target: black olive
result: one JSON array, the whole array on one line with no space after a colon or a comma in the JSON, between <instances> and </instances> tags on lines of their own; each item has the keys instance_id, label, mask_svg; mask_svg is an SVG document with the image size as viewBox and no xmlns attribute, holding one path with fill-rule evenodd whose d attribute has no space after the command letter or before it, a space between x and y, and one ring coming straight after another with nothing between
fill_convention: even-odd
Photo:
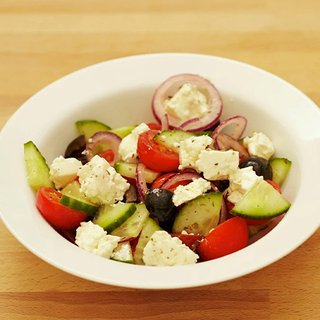
<instances>
[{"instance_id":1,"label":"black olive","mask_svg":"<svg viewBox=\"0 0 320 320\"><path fill-rule=\"evenodd\" d=\"M266 180L272 180L272 169L268 161L265 159L258 157L250 157L245 161L241 163L239 167L242 168L243 168L251 166L258 176L264 176L262 177Z\"/></svg>"},{"instance_id":2,"label":"black olive","mask_svg":"<svg viewBox=\"0 0 320 320\"><path fill-rule=\"evenodd\" d=\"M84 149L85 151L86 143L84 135L80 135L72 141L71 141L66 149L64 157L67 158L75 158L82 162L84 165L87 161L85 154L83 154Z\"/></svg>"},{"instance_id":3,"label":"black olive","mask_svg":"<svg viewBox=\"0 0 320 320\"><path fill-rule=\"evenodd\" d=\"M145 204L152 217L156 218L156 219L161 227L168 231L171 227L174 219L175 213L175 207L172 200L173 194L172 192L168 190L155 188L150 190L146 193L145 200Z\"/></svg>"},{"instance_id":4,"label":"black olive","mask_svg":"<svg viewBox=\"0 0 320 320\"><path fill-rule=\"evenodd\" d=\"M221 192L225 191L229 186L230 182L229 184L229 180L216 180L218 181L214 181L214 184L219 190Z\"/></svg>"}]
</instances>

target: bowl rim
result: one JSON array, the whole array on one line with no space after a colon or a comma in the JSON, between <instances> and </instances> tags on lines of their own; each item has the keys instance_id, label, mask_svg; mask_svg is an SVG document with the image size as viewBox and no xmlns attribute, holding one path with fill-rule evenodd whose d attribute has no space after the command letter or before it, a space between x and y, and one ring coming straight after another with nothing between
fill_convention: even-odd
<instances>
[{"instance_id":1,"label":"bowl rim","mask_svg":"<svg viewBox=\"0 0 320 320\"><path fill-rule=\"evenodd\" d=\"M280 239L285 223L280 223L277 228L256 243L244 249L223 258L194 265L170 267L152 267L123 264L101 258L80 250L75 246L67 242L61 237L57 238L56 243L64 247L62 251L57 254L48 254L45 248L40 248L22 234L20 229L16 227L2 208L2 204L0 201L0 213L3 222L8 229L27 249L46 262L64 271L88 280L106 284L132 288L149 289L171 289L193 287L217 283L236 278L258 270L280 259L298 247L314 233L319 226L319 218L315 217L303 222L305 227L302 232L296 233L296 223L291 223L292 229L290 233L290 243L286 242L286 247L280 244L271 258L257 253L259 249L268 247L268 242L272 243ZM0 149L4 148L7 144L3 137L14 125L15 119L26 107L32 105L35 97L39 97L49 93L56 87L77 81L82 81L82 77L89 73L94 73L98 70L116 64L129 63L135 63L150 59L155 61L180 59L214 61L247 68L283 85L301 96L310 110L319 110L315 103L306 96L298 89L283 79L269 72L246 63L222 57L191 53L158 53L129 56L101 62L75 71L53 82L39 91L22 105L10 118L0 132ZM91 260L92 266L98 271L93 274L78 265L82 260ZM39 223L51 236L56 237L56 232L45 222L39 219ZM226 265L230 266L239 260L243 261L236 271L229 268L227 272L223 272ZM65 263L71 252L76 254L77 258L73 262ZM103 275L102 260L105 268L111 271L110 276ZM217 271L217 275L210 274L210 269L213 264ZM311 143L320 143L320 132ZM126 275L121 278L121 273L128 273L132 276L130 280ZM181 275L188 271L188 278L184 279ZM308 146L311 155L312 145ZM167 279L161 282L156 278ZM319 157L319 152L315 157ZM254 260L258 259L258 263Z\"/></svg>"}]
</instances>

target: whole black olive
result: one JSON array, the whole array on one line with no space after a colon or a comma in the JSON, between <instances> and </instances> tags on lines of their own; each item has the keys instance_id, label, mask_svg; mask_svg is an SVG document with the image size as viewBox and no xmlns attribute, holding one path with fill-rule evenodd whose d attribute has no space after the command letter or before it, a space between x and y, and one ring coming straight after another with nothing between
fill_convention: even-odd
<instances>
[{"instance_id":1,"label":"whole black olive","mask_svg":"<svg viewBox=\"0 0 320 320\"><path fill-rule=\"evenodd\" d=\"M174 219L175 213L175 207L172 200L173 194L172 192L168 190L155 188L150 190L146 193L145 200L145 204L152 217L156 218L158 221L160 226L166 230L170 230Z\"/></svg>"},{"instance_id":2,"label":"whole black olive","mask_svg":"<svg viewBox=\"0 0 320 320\"><path fill-rule=\"evenodd\" d=\"M241 163L239 167L242 168L252 166L253 169L258 176L264 176L262 177L266 180L272 180L272 169L268 161L265 159L258 157L250 157L245 161Z\"/></svg>"},{"instance_id":3,"label":"whole black olive","mask_svg":"<svg viewBox=\"0 0 320 320\"><path fill-rule=\"evenodd\" d=\"M85 151L86 143L84 135L81 135L79 136L70 142L66 149L65 154L65 158L75 158L82 162L84 165L87 161L85 154L83 154L84 149Z\"/></svg>"}]
</instances>

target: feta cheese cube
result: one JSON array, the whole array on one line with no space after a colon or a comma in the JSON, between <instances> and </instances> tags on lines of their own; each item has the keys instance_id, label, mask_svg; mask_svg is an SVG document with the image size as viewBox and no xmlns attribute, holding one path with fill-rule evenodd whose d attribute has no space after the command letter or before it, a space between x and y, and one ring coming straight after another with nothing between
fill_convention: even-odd
<instances>
[{"instance_id":1,"label":"feta cheese cube","mask_svg":"<svg viewBox=\"0 0 320 320\"><path fill-rule=\"evenodd\" d=\"M113 204L118 201L122 200L125 193L129 188L130 186L122 176L116 172L114 168L103 158L97 155L92 158L90 162L81 167L78 173L80 185L80 191L84 193L88 199L90 201L98 205L105 204Z\"/></svg>"},{"instance_id":2,"label":"feta cheese cube","mask_svg":"<svg viewBox=\"0 0 320 320\"><path fill-rule=\"evenodd\" d=\"M60 189L64 187L75 179L77 175L78 170L81 168L82 164L80 161L74 158L65 158L62 156L58 156L60 157L55 158L52 163L50 167L50 179L54 182L56 189Z\"/></svg>"},{"instance_id":3,"label":"feta cheese cube","mask_svg":"<svg viewBox=\"0 0 320 320\"><path fill-rule=\"evenodd\" d=\"M184 120L186 121L190 119L204 116L210 109L206 95L201 92L196 85L189 83L185 83L174 95L172 98L165 100L164 105L166 110L170 115L175 117L183 121Z\"/></svg>"},{"instance_id":4,"label":"feta cheese cube","mask_svg":"<svg viewBox=\"0 0 320 320\"><path fill-rule=\"evenodd\" d=\"M172 200L175 206L178 206L199 196L211 189L211 183L203 178L199 178L184 186L181 185L177 187L174 191L173 197Z\"/></svg>"},{"instance_id":5,"label":"feta cheese cube","mask_svg":"<svg viewBox=\"0 0 320 320\"><path fill-rule=\"evenodd\" d=\"M195 253L180 240L176 237L171 237L169 233L163 230L154 232L143 251L143 260L146 265L151 266L170 266L192 264L196 263L199 256Z\"/></svg>"},{"instance_id":6,"label":"feta cheese cube","mask_svg":"<svg viewBox=\"0 0 320 320\"><path fill-rule=\"evenodd\" d=\"M114 250L118 245L118 244L121 239L120 237L111 235L107 235L106 231L101 227L89 221L90 222L82 222L76 231L76 235L75 242L78 246L84 250L105 258L109 259L112 255Z\"/></svg>"},{"instance_id":7,"label":"feta cheese cube","mask_svg":"<svg viewBox=\"0 0 320 320\"><path fill-rule=\"evenodd\" d=\"M198 159L199 155L201 151L206 149L213 141L211 137L207 136L203 135L205 136L197 136L188 138L184 140L180 143L179 152L179 159L180 163L179 168L180 170L186 168L196 168L196 162Z\"/></svg>"},{"instance_id":8,"label":"feta cheese cube","mask_svg":"<svg viewBox=\"0 0 320 320\"><path fill-rule=\"evenodd\" d=\"M263 158L267 160L269 160L274 153L275 151L272 141L264 133L258 132L260 133L254 132L252 135L244 138L243 141L244 146L247 147L248 151L251 156L255 156Z\"/></svg>"},{"instance_id":9,"label":"feta cheese cube","mask_svg":"<svg viewBox=\"0 0 320 320\"><path fill-rule=\"evenodd\" d=\"M211 150L204 150L200 152L199 158L196 162L196 166L200 172L203 172L204 177L209 180L223 180L228 179L230 174L238 168L239 162L239 152L232 150L225 151Z\"/></svg>"},{"instance_id":10,"label":"feta cheese cube","mask_svg":"<svg viewBox=\"0 0 320 320\"><path fill-rule=\"evenodd\" d=\"M144 123L142 123L134 129L133 130L128 136L124 137L120 143L118 151L120 156L123 161L130 162L136 162L137 158L137 146L139 135L149 130L149 126Z\"/></svg>"},{"instance_id":11,"label":"feta cheese cube","mask_svg":"<svg viewBox=\"0 0 320 320\"><path fill-rule=\"evenodd\" d=\"M255 172L251 166L240 169L238 169L231 174L230 177L230 184L227 190L228 197L227 198L229 201L235 204L236 203L242 199L252 187L256 185L259 181L263 180L263 177L259 176L257 176Z\"/></svg>"}]
</instances>

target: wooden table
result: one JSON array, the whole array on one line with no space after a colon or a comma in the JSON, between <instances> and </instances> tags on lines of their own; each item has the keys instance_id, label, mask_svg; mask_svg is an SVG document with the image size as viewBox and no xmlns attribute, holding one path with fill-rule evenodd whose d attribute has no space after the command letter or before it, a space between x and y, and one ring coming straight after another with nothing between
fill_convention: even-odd
<instances>
[{"instance_id":1,"label":"wooden table","mask_svg":"<svg viewBox=\"0 0 320 320\"><path fill-rule=\"evenodd\" d=\"M70 72L85 66L113 58L135 54L154 52L193 52L223 56L247 62L270 71L286 79L295 85L320 105L320 2L316 0L268 0L221 0L131 1L31 0L27 1L9 0L0 0L0 128L22 103L45 85ZM310 319L320 319L320 271L319 231L295 251L276 263L250 275L225 283L198 288L167 291L144 291L101 285L77 278L58 270L37 258L23 247L0 222L0 320L59 319L189 319Z\"/></svg>"}]
</instances>

